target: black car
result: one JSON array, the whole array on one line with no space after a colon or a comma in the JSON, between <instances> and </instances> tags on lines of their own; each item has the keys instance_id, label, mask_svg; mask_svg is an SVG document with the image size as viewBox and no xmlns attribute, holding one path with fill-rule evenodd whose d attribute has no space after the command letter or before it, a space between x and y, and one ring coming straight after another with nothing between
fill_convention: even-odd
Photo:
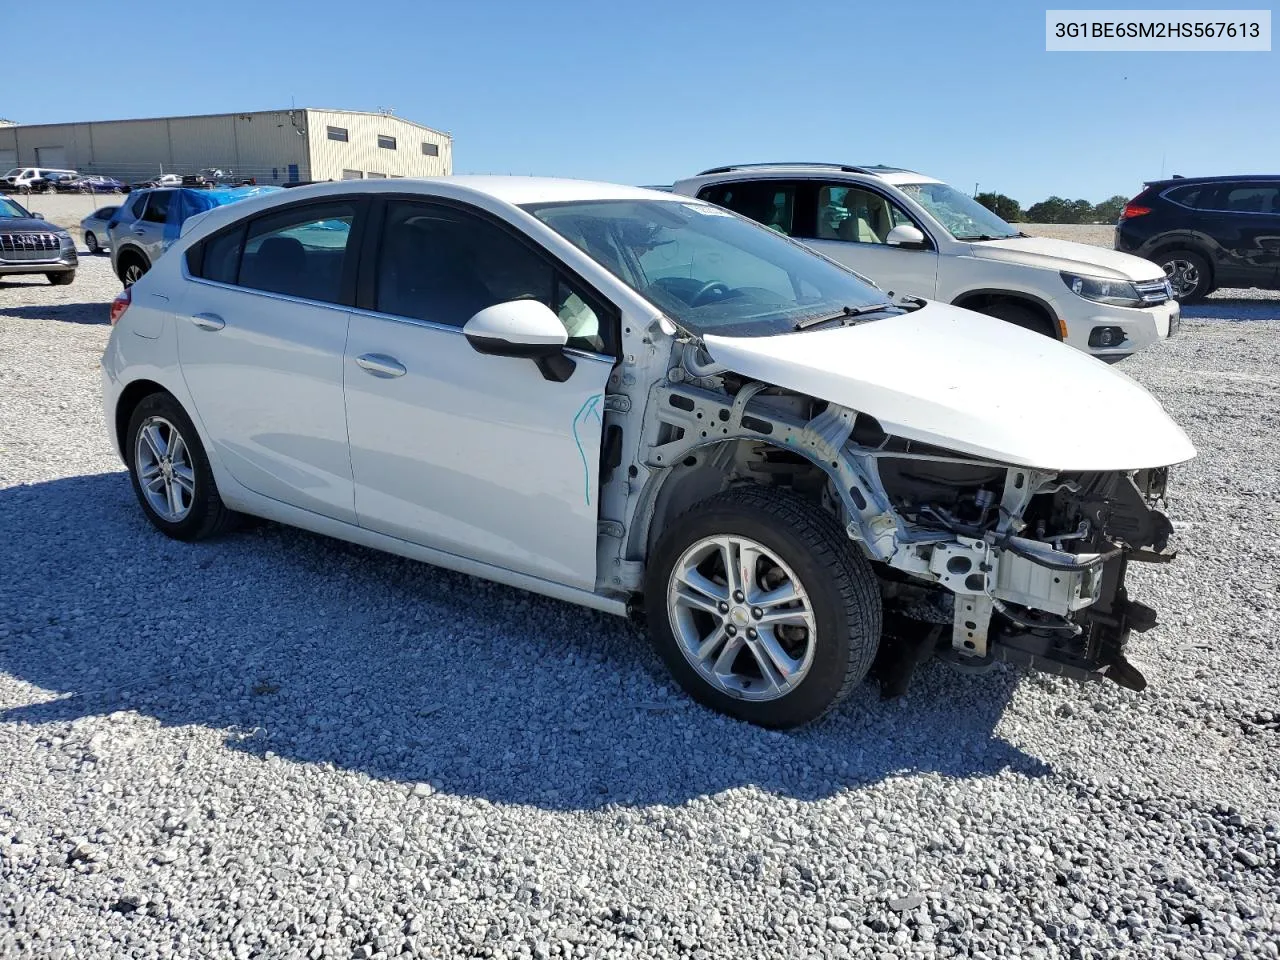
<instances>
[{"instance_id":1,"label":"black car","mask_svg":"<svg viewBox=\"0 0 1280 960\"><path fill-rule=\"evenodd\" d=\"M1145 189L1128 203L1115 228L1115 249L1143 257L1161 265L1171 280L1177 299L1184 303L1194 303L1219 287L1253 287L1280 290L1280 175L1180 177L1146 183Z\"/></svg>"},{"instance_id":2,"label":"black car","mask_svg":"<svg viewBox=\"0 0 1280 960\"><path fill-rule=\"evenodd\" d=\"M8 197L0 197L0 278L16 274L44 274L53 285L65 285L73 282L78 262L74 241L67 231L41 219Z\"/></svg>"}]
</instances>

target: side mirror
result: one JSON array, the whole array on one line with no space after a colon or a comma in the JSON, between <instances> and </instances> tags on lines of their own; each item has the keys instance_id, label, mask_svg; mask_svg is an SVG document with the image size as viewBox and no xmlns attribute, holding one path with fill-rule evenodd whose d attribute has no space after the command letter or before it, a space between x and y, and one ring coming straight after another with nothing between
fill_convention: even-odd
<instances>
[{"instance_id":1,"label":"side mirror","mask_svg":"<svg viewBox=\"0 0 1280 960\"><path fill-rule=\"evenodd\" d=\"M885 239L886 245L899 247L905 249L921 250L926 248L926 239L922 231L912 224L899 224L891 229Z\"/></svg>"},{"instance_id":2,"label":"side mirror","mask_svg":"<svg viewBox=\"0 0 1280 960\"><path fill-rule=\"evenodd\" d=\"M33 219L40 220L44 220L42 213L33 211L30 211L30 217Z\"/></svg>"},{"instance_id":3,"label":"side mirror","mask_svg":"<svg viewBox=\"0 0 1280 960\"><path fill-rule=\"evenodd\" d=\"M545 379L556 382L566 382L576 368L576 363L563 352L568 339L567 330L553 311L543 303L533 300L516 300L497 304L479 311L463 326L462 331L473 349L482 354L533 359Z\"/></svg>"}]
</instances>

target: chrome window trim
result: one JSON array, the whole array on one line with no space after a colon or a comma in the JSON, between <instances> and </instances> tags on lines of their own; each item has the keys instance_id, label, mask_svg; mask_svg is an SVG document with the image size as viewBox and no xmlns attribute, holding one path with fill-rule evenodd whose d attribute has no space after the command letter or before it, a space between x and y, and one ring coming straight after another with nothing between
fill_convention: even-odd
<instances>
[{"instance_id":1,"label":"chrome window trim","mask_svg":"<svg viewBox=\"0 0 1280 960\"><path fill-rule=\"evenodd\" d=\"M189 273L184 256L181 271L184 279L190 282L215 288L261 296L286 302L307 306L319 307L374 319L383 320L459 335L463 335L463 329L453 325L395 315L324 301L312 300L279 293L195 277ZM606 361L612 366L618 359L608 354L567 346L563 349L569 354L584 359Z\"/></svg>"},{"instance_id":2,"label":"chrome window trim","mask_svg":"<svg viewBox=\"0 0 1280 960\"><path fill-rule=\"evenodd\" d=\"M1182 203L1167 195L1173 191L1190 187L1196 184L1174 184L1157 195L1162 199L1185 210L1198 213L1217 213L1235 215L1273 217L1280 216L1280 214L1273 212L1232 210L1220 208L1200 207L1192 207ZM1208 185L1217 187L1221 184L1213 184L1199 183L1201 189ZM1239 184L1250 183L1256 181L1230 181ZM1280 189L1279 183L1276 189Z\"/></svg>"}]
</instances>

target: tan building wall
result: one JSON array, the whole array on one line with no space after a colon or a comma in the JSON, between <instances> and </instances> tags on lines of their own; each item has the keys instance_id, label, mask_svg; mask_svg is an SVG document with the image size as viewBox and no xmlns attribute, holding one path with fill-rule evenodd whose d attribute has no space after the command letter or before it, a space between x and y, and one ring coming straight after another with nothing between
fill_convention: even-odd
<instances>
[{"instance_id":1,"label":"tan building wall","mask_svg":"<svg viewBox=\"0 0 1280 960\"><path fill-rule=\"evenodd\" d=\"M447 134L389 115L310 109L306 110L310 145L312 179L321 180L350 178L357 173L362 178L376 176L423 177L449 175L452 171L452 138ZM379 137L391 138L396 146L379 146ZM435 156L423 151L424 143L435 149ZM331 126L339 140L330 137Z\"/></svg>"},{"instance_id":2,"label":"tan building wall","mask_svg":"<svg viewBox=\"0 0 1280 960\"><path fill-rule=\"evenodd\" d=\"M119 177L132 182L164 173L192 174L215 167L230 175L255 178L260 183L282 183L291 179L310 180L342 179L344 169L361 175L428 176L447 174L452 171L452 140L448 135L396 117L377 114L300 108L280 111L84 123L0 127L0 158L7 158L9 166L37 164L37 148L62 148L67 168ZM330 126L347 131L347 140L341 143L327 137ZM379 136L395 138L395 150L377 146ZM424 154L422 143L432 144L437 155Z\"/></svg>"}]
</instances>

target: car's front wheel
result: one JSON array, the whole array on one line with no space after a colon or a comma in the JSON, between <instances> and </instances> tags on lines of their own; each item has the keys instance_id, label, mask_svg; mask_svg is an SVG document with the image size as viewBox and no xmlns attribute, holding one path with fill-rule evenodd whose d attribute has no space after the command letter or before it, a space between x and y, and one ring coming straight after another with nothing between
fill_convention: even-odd
<instances>
[{"instance_id":1,"label":"car's front wheel","mask_svg":"<svg viewBox=\"0 0 1280 960\"><path fill-rule=\"evenodd\" d=\"M789 728L813 721L846 696L866 675L878 650L882 613L878 584L870 565L850 541L835 518L808 500L780 488L740 487L705 500L673 522L659 540L648 565L646 600L648 622L657 648L680 685L697 700L717 710L766 727Z\"/></svg>"},{"instance_id":2,"label":"car's front wheel","mask_svg":"<svg viewBox=\"0 0 1280 960\"><path fill-rule=\"evenodd\" d=\"M1174 298L1183 304L1193 304L1203 299L1212 289L1211 267L1205 258L1194 252L1186 250L1174 250L1160 257L1159 262L1169 280L1173 290Z\"/></svg>"},{"instance_id":3,"label":"car's front wheel","mask_svg":"<svg viewBox=\"0 0 1280 960\"><path fill-rule=\"evenodd\" d=\"M147 517L159 530L176 539L188 541L200 540L223 532L233 526L236 515L225 507L217 490L210 465L194 425L179 403L168 393L154 393L143 399L131 414L126 440L126 452L132 486Z\"/></svg>"}]
</instances>

